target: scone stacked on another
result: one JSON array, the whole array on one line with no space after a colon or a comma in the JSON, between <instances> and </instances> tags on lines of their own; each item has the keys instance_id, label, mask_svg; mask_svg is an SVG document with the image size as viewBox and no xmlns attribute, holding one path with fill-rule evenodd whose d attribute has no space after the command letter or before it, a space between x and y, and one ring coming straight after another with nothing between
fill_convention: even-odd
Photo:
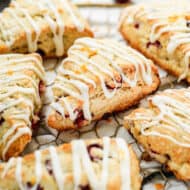
<instances>
[{"instance_id":1,"label":"scone stacked on another","mask_svg":"<svg viewBox=\"0 0 190 190\"><path fill-rule=\"evenodd\" d=\"M61 130L74 128L74 130L90 123L91 121L99 119L105 114L115 111L123 110L135 104L146 95L151 93L157 89L160 82L157 71L157 69L152 62L136 51L129 47L115 41L105 39L101 40L89 38L82 38L75 41L74 45L68 50L68 57L63 62L60 67L53 86L54 101L51 105L52 110L48 115L47 121L49 126Z\"/></svg>"},{"instance_id":2,"label":"scone stacked on another","mask_svg":"<svg viewBox=\"0 0 190 190\"><path fill-rule=\"evenodd\" d=\"M38 120L38 114L41 107L41 103L40 94L44 87L45 82L44 81L45 74L44 69L42 65L42 61L40 56L36 54L30 54L26 55L18 54L8 54L6 55L0 55L0 159L6 160L11 157L19 155L23 150L28 142L30 142L32 135L32 124L35 124Z\"/></svg>"},{"instance_id":3,"label":"scone stacked on another","mask_svg":"<svg viewBox=\"0 0 190 190\"><path fill-rule=\"evenodd\" d=\"M130 131L140 144L142 144L148 153L154 158L167 166L167 168L175 174L178 179L185 180L190 180L190 111L190 88L185 89L171 89L160 92L153 96L149 98L149 106L146 108L140 108L134 111L129 115L125 117L124 126Z\"/></svg>"},{"instance_id":4,"label":"scone stacked on another","mask_svg":"<svg viewBox=\"0 0 190 190\"><path fill-rule=\"evenodd\" d=\"M34 154L28 155L23 158L11 158L8 163L0 164L0 189L12 190L25 189L52 190L96 190L140 190L141 182L139 167L139 163L136 156L131 147L126 144L124 140L118 138L112 139L105 137L102 139L97 139L84 141L82 140L77 140L73 141L69 144L62 145L57 148L50 146L47 150L37 151Z\"/></svg>"},{"instance_id":5,"label":"scone stacked on another","mask_svg":"<svg viewBox=\"0 0 190 190\"><path fill-rule=\"evenodd\" d=\"M144 53L147 57L152 59L160 66L176 76L177 76L179 81L185 79L190 83L190 71L189 67L190 59L190 14L189 1L185 0L168 0L158 3L154 3L140 4L128 7L124 10L121 16L120 23L120 31L124 37L129 43L133 47Z\"/></svg>"},{"instance_id":6,"label":"scone stacked on another","mask_svg":"<svg viewBox=\"0 0 190 190\"><path fill-rule=\"evenodd\" d=\"M88 36L92 37L93 35L87 23L81 16L77 8L73 5L67 0L13 0L8 8L4 9L0 16L0 54L6 53L13 52L19 53L38 52L47 57L58 57L62 56L66 54L68 49L73 43L77 38L81 37Z\"/></svg>"}]
</instances>

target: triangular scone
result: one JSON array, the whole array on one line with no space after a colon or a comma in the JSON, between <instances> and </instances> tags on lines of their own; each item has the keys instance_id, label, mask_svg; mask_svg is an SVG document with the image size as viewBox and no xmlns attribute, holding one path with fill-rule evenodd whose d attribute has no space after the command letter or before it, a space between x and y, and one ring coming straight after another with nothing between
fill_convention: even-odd
<instances>
[{"instance_id":1,"label":"triangular scone","mask_svg":"<svg viewBox=\"0 0 190 190\"><path fill-rule=\"evenodd\" d=\"M40 93L44 88L44 70L42 65L42 61L40 56L36 54L30 54L26 55L18 54L9 54L5 55L0 55L0 158L6 160L10 157L15 156L22 152L27 143L31 140L32 132L31 126L38 120L37 114L39 113L41 106Z\"/></svg>"},{"instance_id":2,"label":"triangular scone","mask_svg":"<svg viewBox=\"0 0 190 190\"><path fill-rule=\"evenodd\" d=\"M0 16L0 53L6 53L13 52L17 53L38 52L47 57L57 57L65 55L69 47L73 44L74 40L80 37L89 36L93 35L87 23L81 16L76 7L67 0L13 0L8 8L4 9Z\"/></svg>"},{"instance_id":3,"label":"triangular scone","mask_svg":"<svg viewBox=\"0 0 190 190\"><path fill-rule=\"evenodd\" d=\"M173 74L178 77L179 80L185 79L190 83L190 71L189 67L190 61L190 15L189 0L165 0L158 3L151 3L135 5L127 8L124 10L120 20L120 31L126 40L135 48L139 50L143 53L148 57L154 60L160 66Z\"/></svg>"},{"instance_id":4,"label":"triangular scone","mask_svg":"<svg viewBox=\"0 0 190 190\"><path fill-rule=\"evenodd\" d=\"M138 142L142 144L150 155L157 160L166 165L169 170L173 172L179 179L186 180L190 180L190 110L190 88L185 89L178 89L167 90L163 92L160 92L153 96L148 99L150 104L147 108L140 108L134 111L129 115L125 117L124 126L131 132Z\"/></svg>"},{"instance_id":5,"label":"triangular scone","mask_svg":"<svg viewBox=\"0 0 190 190\"><path fill-rule=\"evenodd\" d=\"M47 150L37 151L34 154L28 155L23 158L11 158L8 163L0 164L0 189L13 190L19 189L26 190L24 189L47 190L76 190L96 190L94 189L103 190L140 190L141 182L139 167L139 162L130 145L129 147L124 140L119 138L113 139L106 137L102 139L97 139L82 141L84 140L77 140L73 141L69 144L64 144L57 148L50 146Z\"/></svg>"},{"instance_id":6,"label":"triangular scone","mask_svg":"<svg viewBox=\"0 0 190 190\"><path fill-rule=\"evenodd\" d=\"M91 38L82 38L75 41L74 45L68 50L68 58L64 60L59 70L53 86L54 101L51 105L52 110L49 114L48 121L49 126L61 130L81 127L88 124L94 120L100 119L104 114L125 109L135 104L146 95L151 93L157 89L160 82L156 68L151 61L147 59L138 52L127 46L112 40L99 40Z\"/></svg>"}]
</instances>

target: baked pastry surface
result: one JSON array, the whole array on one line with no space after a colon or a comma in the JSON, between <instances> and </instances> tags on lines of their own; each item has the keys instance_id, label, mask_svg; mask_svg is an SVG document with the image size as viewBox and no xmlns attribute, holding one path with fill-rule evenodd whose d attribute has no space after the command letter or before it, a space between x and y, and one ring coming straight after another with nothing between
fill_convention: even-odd
<instances>
[{"instance_id":1,"label":"baked pastry surface","mask_svg":"<svg viewBox=\"0 0 190 190\"><path fill-rule=\"evenodd\" d=\"M61 130L81 127L88 124L94 120L100 119L104 114L125 109L137 103L140 99L156 90L160 82L158 76L157 69L150 60L147 59L139 53L131 48L111 40L99 40L91 38L82 38L75 41L74 45L68 50L68 57L63 62L60 67L53 86L54 101L51 105L52 110L48 115L47 121L49 126Z\"/></svg>"},{"instance_id":2,"label":"baked pastry surface","mask_svg":"<svg viewBox=\"0 0 190 190\"><path fill-rule=\"evenodd\" d=\"M185 89L171 89L160 92L153 96L149 98L149 106L146 108L140 108L134 111L129 115L125 117L124 126L130 131L140 144L144 145L143 146L151 156L162 163L166 165L168 169L174 173L176 177L182 180L190 180L190 115L189 111L190 107L190 88Z\"/></svg>"},{"instance_id":3,"label":"baked pastry surface","mask_svg":"<svg viewBox=\"0 0 190 190\"><path fill-rule=\"evenodd\" d=\"M68 0L37 0L39 1L31 0L13 0L8 8L4 9L0 16L0 52L1 54L10 52L19 53L38 52L47 57L58 57L62 56L66 54L69 47L73 44L74 40L80 37L93 35L87 23L81 16L79 12L75 6L71 4Z\"/></svg>"},{"instance_id":4,"label":"baked pastry surface","mask_svg":"<svg viewBox=\"0 0 190 190\"><path fill-rule=\"evenodd\" d=\"M125 39L129 42L130 45L140 51L149 58L153 60L160 66L176 76L177 76L179 81L185 79L190 83L190 72L189 68L190 56L190 42L189 38L190 34L190 14L189 1L183 0L182 1L176 0L170 0L157 3L153 3L141 4L132 6L125 9L122 14L120 20L120 31Z\"/></svg>"},{"instance_id":5,"label":"baked pastry surface","mask_svg":"<svg viewBox=\"0 0 190 190\"><path fill-rule=\"evenodd\" d=\"M127 145L123 139L112 139L105 137L102 139L97 139L84 141L82 140L77 140L73 141L69 144L64 144L57 148L51 146L47 150L37 151L34 154L28 155L23 158L11 158L8 163L0 164L0 188L8 190L30 189L51 190L62 190L60 189L71 190L78 189L82 190L86 189L117 190L140 190L141 180L138 160L131 147Z\"/></svg>"},{"instance_id":6,"label":"baked pastry surface","mask_svg":"<svg viewBox=\"0 0 190 190\"><path fill-rule=\"evenodd\" d=\"M6 55L0 55L0 140L0 158L6 160L12 156L16 156L22 152L27 143L31 140L32 134L32 124L35 124L39 118L37 116L40 110L41 106L40 91L43 91L44 79L45 74L43 69L41 57L37 54L30 54L26 55L18 54L8 54Z\"/></svg>"}]
</instances>

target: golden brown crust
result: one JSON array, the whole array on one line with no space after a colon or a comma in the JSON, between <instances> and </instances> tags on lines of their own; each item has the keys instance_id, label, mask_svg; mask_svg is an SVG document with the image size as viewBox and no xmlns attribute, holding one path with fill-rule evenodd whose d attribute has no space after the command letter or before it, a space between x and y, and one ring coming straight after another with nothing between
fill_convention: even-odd
<instances>
[{"instance_id":1,"label":"golden brown crust","mask_svg":"<svg viewBox=\"0 0 190 190\"><path fill-rule=\"evenodd\" d=\"M47 119L48 125L59 130L74 129L84 126L90 123L91 121L100 119L103 115L107 113L111 113L115 111L120 111L129 108L129 107L138 103L140 99L153 92L157 89L160 83L157 68L148 60L144 60L150 68L151 73L150 75L147 73L152 80L151 84L147 85L143 80L144 80L140 73L136 72L134 65L128 61L115 56L114 64L118 64L123 71L125 76L129 77L131 80L137 74L139 79L137 83L133 87L131 86L121 79L121 74L112 67L110 68L114 74L116 79L120 81L120 86L116 88L109 77L109 76L104 75L100 72L101 75L105 77L105 82L110 91L115 90L115 94L111 98L107 98L102 87L103 83L99 79L99 78L87 69L89 63L80 67L78 67L80 60L76 61L77 62L69 61L76 58L73 55L79 52L79 55L86 55L88 52L91 56L90 60L92 65L96 64L96 61L100 66L102 63L106 64L106 59L102 55L102 51L95 49L96 53L89 49L92 47L84 47L80 50L78 48L81 42L86 41L90 43L96 43L100 41L94 40L89 38L79 39L79 42L75 42L74 46L71 47L70 53L67 60L64 61L63 70L67 71L68 69L73 72L77 68L76 78L80 73L80 69L82 74L95 82L96 88L89 84L89 99L90 111L92 115L92 120L84 119L84 112L77 110L81 110L83 106L83 101L77 101L74 97L65 95L65 98L62 90L66 87L74 92L72 93L78 92L75 87L66 82L65 82L63 87L60 87L60 84L63 84L61 80L65 81L67 79L60 79L64 75L60 72L59 72L54 84L53 88L54 96L56 101L54 105L56 105L50 113ZM66 104L62 102L62 98L67 99L70 104L72 104L74 110L79 112L75 119L72 121L69 115ZM99 45L106 42L105 46L109 48L109 44L114 43L111 41L106 41L102 40ZM115 43L115 47L117 44L119 48L124 47L125 49L125 45L120 47L119 43ZM61 113L62 109L65 113L65 118ZM107 51L105 55L109 56L113 56L113 54L110 55ZM57 107L57 103L60 103L59 107ZM127 52L125 52L126 56L127 58ZM85 51L80 51L83 49ZM82 80L77 80L80 82ZM100 51L100 54L97 52ZM135 57L132 58L135 60ZM83 64L83 61L80 63ZM123 52L123 56L125 55Z\"/></svg>"},{"instance_id":2,"label":"golden brown crust","mask_svg":"<svg viewBox=\"0 0 190 190\"><path fill-rule=\"evenodd\" d=\"M118 153L121 153L122 150L116 145L115 139L111 139L110 145L109 160L107 184L106 190L117 190L121 189L121 185L120 166ZM72 159L73 153L71 144L65 144L56 148L57 155L61 164L61 170L64 174L65 178L64 186L66 190L70 190L74 189L74 176L72 165ZM41 179L37 185L45 190L57 190L57 184L54 172L49 173L48 171L53 170L51 163L52 163L49 152L50 149L41 151L41 160L42 172ZM26 155L22 160L22 175L21 179L22 181L22 185L30 186L32 187L36 182L35 170L36 158L34 154ZM130 145L129 147L127 144L130 156L130 178L132 179L125 179L130 181L131 190L140 190L141 182L140 171L139 166L139 162ZM15 190L19 189L18 183L15 177L16 164L18 160L14 159L14 163L11 167L5 174L3 178L0 182L0 188L8 188L5 190ZM86 140L85 143L89 152L90 147L95 147L88 153L90 158L94 158L98 155L97 159L103 156L103 148L102 150L103 143L102 139L94 139L90 140ZM84 171L82 170L80 183L81 183L80 187L87 187L90 189L92 189L90 182L87 177ZM99 176L101 173L101 168L102 160L96 161L92 159L91 164L94 167L95 175ZM3 172L7 165L7 163L3 164L0 164L0 175L2 176ZM127 171L129 168L126 168ZM9 163L10 166L10 160ZM19 175L16 176L19 177Z\"/></svg>"},{"instance_id":3,"label":"golden brown crust","mask_svg":"<svg viewBox=\"0 0 190 190\"><path fill-rule=\"evenodd\" d=\"M15 140L11 146L9 148L6 154L5 155L4 161L5 160L7 160L12 157L16 157L20 155L19 154L23 151L26 146L31 140L32 136L31 138L31 135L30 135L24 134L26 135L21 136L19 139Z\"/></svg>"},{"instance_id":4,"label":"golden brown crust","mask_svg":"<svg viewBox=\"0 0 190 190\"><path fill-rule=\"evenodd\" d=\"M184 131L183 127L179 124L177 128L174 124L175 122L179 122L180 115L175 115L176 117L173 124L172 112L168 111L168 116L170 113L170 117L163 115L163 118L157 124L156 122L160 112L158 108L150 104L149 108L139 108L135 110L131 113L125 118L124 125L132 134L135 138L145 149L150 155L152 157L162 163L165 164L166 168L174 173L178 179L185 180L190 180L190 166L189 162L190 158L190 146L187 145L185 137L189 138L189 133ZM182 96L179 98L176 94L181 94L188 92L186 88L182 90L176 90L173 95L169 94L170 99L180 100ZM164 123L167 121L171 124L164 127ZM181 107L184 105L184 99L181 99ZM167 91L159 95L165 97ZM155 124L151 123L155 117ZM184 120L183 123L186 124L187 120ZM160 100L159 104L161 105L162 103ZM153 98L157 96L156 94ZM144 126L148 126L149 125L147 128ZM142 119L139 118L142 117Z\"/></svg>"},{"instance_id":5,"label":"golden brown crust","mask_svg":"<svg viewBox=\"0 0 190 190\"><path fill-rule=\"evenodd\" d=\"M122 14L120 20L120 27L119 29L124 38L128 41L131 46L140 51L145 55L167 71L181 79L187 78L185 79L190 83L190 72L188 71L186 76L184 77L182 73L186 72L185 57L189 51L189 43L185 42L186 43L180 43L172 54L169 52L169 48L173 42L173 48L176 42L171 40L171 36L172 37L179 33L182 35L188 30L188 26L182 24L186 21L188 24L189 13L185 12L184 6L178 13L176 7L176 12L171 12L173 11L167 13L168 17L161 19L163 12L160 13L160 18L154 19L150 19L150 13L151 7L162 7L160 6L165 3L164 2L155 5L154 3L149 5L146 4L142 5L135 5L125 9ZM186 29L176 32L175 29L171 30L161 33L157 39L153 43L153 38L166 26L173 27L173 25L177 27L183 27ZM153 34L153 27L160 24L162 26L157 27ZM162 25L160 23L164 23L164 22L168 24ZM164 8L164 9L169 5L165 5ZM181 7L183 4L181 2ZM179 77L183 76L182 78Z\"/></svg>"}]
</instances>

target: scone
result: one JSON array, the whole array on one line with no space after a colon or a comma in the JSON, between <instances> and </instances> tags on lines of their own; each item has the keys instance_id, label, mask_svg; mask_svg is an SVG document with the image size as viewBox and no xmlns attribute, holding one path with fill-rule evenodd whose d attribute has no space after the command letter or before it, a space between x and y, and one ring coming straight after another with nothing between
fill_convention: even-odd
<instances>
[{"instance_id":1,"label":"scone","mask_svg":"<svg viewBox=\"0 0 190 190\"><path fill-rule=\"evenodd\" d=\"M37 151L34 154L28 155L23 158L11 158L8 163L0 164L0 189L9 190L23 190L27 189L42 190L105 190L140 190L141 182L139 167L139 163L137 158L131 147L127 145L123 139L111 139L107 137L102 139L86 140L88 141L78 140L73 141L69 144L65 144L57 148L51 146L47 150Z\"/></svg>"},{"instance_id":2,"label":"scone","mask_svg":"<svg viewBox=\"0 0 190 190\"><path fill-rule=\"evenodd\" d=\"M189 1L183 0L167 0L159 3L151 3L135 5L127 8L124 10L120 20L120 31L124 37L129 43L133 47L140 51L149 58L153 60L160 66L176 76L177 76L179 81L185 79L190 83L190 71L189 67L190 59L190 16Z\"/></svg>"},{"instance_id":3,"label":"scone","mask_svg":"<svg viewBox=\"0 0 190 190\"><path fill-rule=\"evenodd\" d=\"M166 168L174 173L176 177L182 180L190 180L190 111L190 88L185 89L171 89L160 92L153 96L149 98L149 104L147 108L140 108L134 111L129 115L125 117L124 126L130 131L140 144L142 144L149 154L154 158L162 163L166 165Z\"/></svg>"},{"instance_id":4,"label":"scone","mask_svg":"<svg viewBox=\"0 0 190 190\"><path fill-rule=\"evenodd\" d=\"M41 107L41 103L40 94L44 88L45 83L44 78L45 74L43 69L41 57L37 54L30 54L26 55L20 54L8 54L6 55L0 55L0 159L6 160L12 156L16 156L22 152L27 143L31 140L32 134L32 124L35 124L38 120L38 114Z\"/></svg>"},{"instance_id":5,"label":"scone","mask_svg":"<svg viewBox=\"0 0 190 190\"><path fill-rule=\"evenodd\" d=\"M49 113L47 119L48 125L59 130L69 129L73 128L74 129L84 126L90 123L91 121L100 119L104 114L125 109L137 103L140 99L156 90L160 82L158 76L157 69L150 60L147 59L139 53L131 48L121 44L115 41L103 39L101 40L90 38L82 38L76 40L73 46L68 50L68 57L63 62L60 67L52 88L54 96L54 100L51 105L52 110Z\"/></svg>"},{"instance_id":6,"label":"scone","mask_svg":"<svg viewBox=\"0 0 190 190\"><path fill-rule=\"evenodd\" d=\"M47 57L58 57L62 56L66 54L69 47L73 44L74 40L80 37L89 36L93 36L93 35L87 23L81 16L79 12L75 6L71 4L69 0L13 0L8 8L4 9L0 16L0 54L12 52L19 53L38 52Z\"/></svg>"}]
</instances>

